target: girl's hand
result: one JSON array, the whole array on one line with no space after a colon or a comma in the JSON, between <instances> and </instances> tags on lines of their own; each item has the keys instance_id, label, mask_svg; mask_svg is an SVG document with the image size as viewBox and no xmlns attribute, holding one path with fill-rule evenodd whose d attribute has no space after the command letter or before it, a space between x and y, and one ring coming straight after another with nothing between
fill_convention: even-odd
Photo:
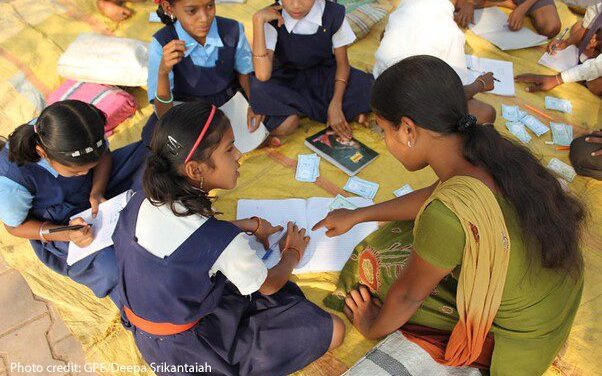
<instances>
[{"instance_id":1,"label":"girl's hand","mask_svg":"<svg viewBox=\"0 0 602 376\"><path fill-rule=\"evenodd\" d=\"M268 23L272 21L277 20L278 24L278 27L280 27L284 24L284 20L280 11L283 7L280 5L270 5L256 12L253 17L255 20L261 23Z\"/></svg>"},{"instance_id":2,"label":"girl's hand","mask_svg":"<svg viewBox=\"0 0 602 376\"><path fill-rule=\"evenodd\" d=\"M564 40L559 40L555 38L553 38L546 47L546 51L551 55L555 55L557 52L565 49L568 47L568 43Z\"/></svg>"},{"instance_id":3,"label":"girl's hand","mask_svg":"<svg viewBox=\"0 0 602 376\"><path fill-rule=\"evenodd\" d=\"M159 68L159 72L163 74L167 74L171 72L173 68L173 66L180 62L183 58L186 50L185 42L182 40L178 40L176 39L166 44L163 48L163 52L162 57Z\"/></svg>"},{"instance_id":4,"label":"girl's hand","mask_svg":"<svg viewBox=\"0 0 602 376\"><path fill-rule=\"evenodd\" d=\"M256 131L259 127L261 123L265 119L265 115L255 114L251 107L252 106L249 106L247 116L247 122L248 130L252 133Z\"/></svg>"},{"instance_id":5,"label":"girl's hand","mask_svg":"<svg viewBox=\"0 0 602 376\"><path fill-rule=\"evenodd\" d=\"M259 217L260 225L254 235L263 245L266 250L270 247L268 240L269 236L278 232L284 228L281 226L274 226L268 221Z\"/></svg>"},{"instance_id":6,"label":"girl's hand","mask_svg":"<svg viewBox=\"0 0 602 376\"><path fill-rule=\"evenodd\" d=\"M378 317L382 308L382 304L378 298L373 298L370 293L367 287L360 285L359 289L350 291L345 300L345 305L343 311L349 320L354 326L364 337L371 338L371 331L374 323Z\"/></svg>"},{"instance_id":7,"label":"girl's hand","mask_svg":"<svg viewBox=\"0 0 602 376\"><path fill-rule=\"evenodd\" d=\"M484 92L489 91L494 89L494 77L492 72L487 72L477 78L476 82L479 82L480 88L480 92Z\"/></svg>"},{"instance_id":8,"label":"girl's hand","mask_svg":"<svg viewBox=\"0 0 602 376\"><path fill-rule=\"evenodd\" d=\"M99 208L99 204L106 201L102 194L96 193L92 193L90 196L89 200L91 207L92 216L95 218L97 215Z\"/></svg>"},{"instance_id":9,"label":"girl's hand","mask_svg":"<svg viewBox=\"0 0 602 376\"><path fill-rule=\"evenodd\" d=\"M331 237L338 236L347 232L357 224L359 223L354 214L356 210L342 209L337 209L332 211L323 219L313 226L312 231L325 227L327 229L326 236Z\"/></svg>"},{"instance_id":10,"label":"girl's hand","mask_svg":"<svg viewBox=\"0 0 602 376\"><path fill-rule=\"evenodd\" d=\"M288 222L287 227L287 231L285 235L280 241L279 245L282 253L284 253L287 248L293 248L299 251L299 261L303 258L306 248L309 242L310 238L309 236L305 236L306 230L297 226L294 222Z\"/></svg>"},{"instance_id":11,"label":"girl's hand","mask_svg":"<svg viewBox=\"0 0 602 376\"><path fill-rule=\"evenodd\" d=\"M350 126L346 120L340 104L331 102L328 109L327 120L327 125L331 127L339 136L345 140L348 140L352 138L352 130Z\"/></svg>"},{"instance_id":12,"label":"girl's hand","mask_svg":"<svg viewBox=\"0 0 602 376\"><path fill-rule=\"evenodd\" d=\"M454 15L454 20L460 27L464 28L468 27L469 24L474 22L474 3L470 1L465 0L463 4L459 9Z\"/></svg>"},{"instance_id":13,"label":"girl's hand","mask_svg":"<svg viewBox=\"0 0 602 376\"><path fill-rule=\"evenodd\" d=\"M78 217L68 223L70 226L77 225L84 225L83 229L68 231L69 241L74 243L79 247L85 247L91 244L94 238L91 228L81 217Z\"/></svg>"},{"instance_id":14,"label":"girl's hand","mask_svg":"<svg viewBox=\"0 0 602 376\"><path fill-rule=\"evenodd\" d=\"M527 74L523 74L515 77L516 82L527 83L533 84L526 88L526 92L534 92L551 90L560 84L561 80L559 76L547 75Z\"/></svg>"},{"instance_id":15,"label":"girl's hand","mask_svg":"<svg viewBox=\"0 0 602 376\"><path fill-rule=\"evenodd\" d=\"M517 31L521 29L523 26L524 21L526 16L527 9L525 9L525 7L519 5L512 11L508 18L508 23L509 29L513 31Z\"/></svg>"}]
</instances>

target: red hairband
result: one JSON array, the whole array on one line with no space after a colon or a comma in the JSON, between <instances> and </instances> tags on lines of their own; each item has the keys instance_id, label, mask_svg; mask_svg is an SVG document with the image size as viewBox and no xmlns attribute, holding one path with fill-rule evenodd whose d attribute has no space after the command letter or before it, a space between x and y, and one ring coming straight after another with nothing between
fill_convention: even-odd
<instances>
[{"instance_id":1,"label":"red hairband","mask_svg":"<svg viewBox=\"0 0 602 376\"><path fill-rule=\"evenodd\" d=\"M209 126L211 123L213 119L217 109L216 106L212 105L212 108L209 116L195 143L189 153L184 162L185 163L187 163L192 157L202 140L207 131Z\"/></svg>"}]
</instances>

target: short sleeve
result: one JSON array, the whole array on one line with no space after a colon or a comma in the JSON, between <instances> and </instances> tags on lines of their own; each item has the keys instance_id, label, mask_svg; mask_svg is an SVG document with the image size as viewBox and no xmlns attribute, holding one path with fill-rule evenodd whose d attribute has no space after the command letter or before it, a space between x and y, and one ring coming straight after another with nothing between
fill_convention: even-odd
<instances>
[{"instance_id":1,"label":"short sleeve","mask_svg":"<svg viewBox=\"0 0 602 376\"><path fill-rule=\"evenodd\" d=\"M15 227L21 225L26 219L32 205L33 197L27 189L21 185L6 177L2 176L0 179L0 219L6 226Z\"/></svg>"},{"instance_id":2,"label":"short sleeve","mask_svg":"<svg viewBox=\"0 0 602 376\"><path fill-rule=\"evenodd\" d=\"M265 39L266 49L270 50L275 51L275 46L276 48L278 34L276 29L271 25L267 23L264 24L264 29Z\"/></svg>"},{"instance_id":3,"label":"short sleeve","mask_svg":"<svg viewBox=\"0 0 602 376\"><path fill-rule=\"evenodd\" d=\"M238 289L242 295L248 295L259 290L267 278L268 271L266 267L256 254L256 252L251 246L249 236L243 233L236 236L218 258L209 272L210 275L214 275L217 271L221 271Z\"/></svg>"},{"instance_id":4,"label":"short sleeve","mask_svg":"<svg viewBox=\"0 0 602 376\"><path fill-rule=\"evenodd\" d=\"M346 18L345 18L341 26L337 32L333 35L332 39L333 49L349 45L353 43L356 39L356 36Z\"/></svg>"},{"instance_id":5,"label":"short sleeve","mask_svg":"<svg viewBox=\"0 0 602 376\"><path fill-rule=\"evenodd\" d=\"M464 231L458 217L440 201L434 199L423 212L416 225L414 241L414 250L421 258L433 265L445 269L452 269L461 264L466 240Z\"/></svg>"},{"instance_id":6,"label":"short sleeve","mask_svg":"<svg viewBox=\"0 0 602 376\"><path fill-rule=\"evenodd\" d=\"M239 40L236 49L235 65L235 69L238 73L243 74L248 74L253 72L252 52L249 43L245 34L243 25L239 22Z\"/></svg>"},{"instance_id":7,"label":"short sleeve","mask_svg":"<svg viewBox=\"0 0 602 376\"><path fill-rule=\"evenodd\" d=\"M151 103L154 101L157 88L158 75L160 63L162 58L163 48L159 42L154 38L152 38L149 48L148 74L147 79L147 93L149 102ZM171 90L173 90L174 85L173 80L173 72L170 72L169 77Z\"/></svg>"}]
</instances>

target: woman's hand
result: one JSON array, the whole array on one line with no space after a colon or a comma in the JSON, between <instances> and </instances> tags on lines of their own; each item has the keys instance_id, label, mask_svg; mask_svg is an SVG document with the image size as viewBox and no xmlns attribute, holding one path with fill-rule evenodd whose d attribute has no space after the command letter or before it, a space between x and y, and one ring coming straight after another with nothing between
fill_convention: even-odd
<instances>
[{"instance_id":1,"label":"woman's hand","mask_svg":"<svg viewBox=\"0 0 602 376\"><path fill-rule=\"evenodd\" d=\"M379 316L382 307L382 303L378 298L372 297L367 287L360 285L359 289L350 291L345 299L345 305L343 311L348 319L354 326L364 337L369 338L374 337L371 333L373 324Z\"/></svg>"},{"instance_id":2,"label":"woman's hand","mask_svg":"<svg viewBox=\"0 0 602 376\"><path fill-rule=\"evenodd\" d=\"M479 82L479 91L481 92L485 92L490 91L494 89L494 77L492 72L488 72L484 74L479 76L475 81L475 82Z\"/></svg>"},{"instance_id":3,"label":"woman's hand","mask_svg":"<svg viewBox=\"0 0 602 376\"><path fill-rule=\"evenodd\" d=\"M106 200L101 193L91 193L89 200L91 207L92 216L95 218L97 215L99 208L100 203L105 202Z\"/></svg>"},{"instance_id":4,"label":"woman's hand","mask_svg":"<svg viewBox=\"0 0 602 376\"><path fill-rule=\"evenodd\" d=\"M300 228L293 222L288 222L287 227L287 231L285 235L280 241L279 245L283 256L287 249L293 249L299 252L298 256L300 261L303 257L307 246L311 237L305 235L306 231L304 228Z\"/></svg>"},{"instance_id":5,"label":"woman's hand","mask_svg":"<svg viewBox=\"0 0 602 376\"><path fill-rule=\"evenodd\" d=\"M270 247L268 239L271 235L280 231L284 228L280 225L274 226L268 221L262 218L259 218L260 224L255 233L254 234L257 240L261 242L266 250Z\"/></svg>"},{"instance_id":6,"label":"woman's hand","mask_svg":"<svg viewBox=\"0 0 602 376\"><path fill-rule=\"evenodd\" d=\"M91 244L94 238L90 225L85 222L81 217L78 217L68 223L71 226L77 225L81 225L86 226L78 230L72 230L68 232L69 240L81 248L85 247Z\"/></svg>"},{"instance_id":7,"label":"woman's hand","mask_svg":"<svg viewBox=\"0 0 602 376\"><path fill-rule=\"evenodd\" d=\"M270 5L256 12L253 17L254 21L262 23L268 23L277 19L278 27L280 27L284 24L284 20L280 11L283 7L280 5Z\"/></svg>"},{"instance_id":8,"label":"woman's hand","mask_svg":"<svg viewBox=\"0 0 602 376\"><path fill-rule=\"evenodd\" d=\"M348 140L352 138L352 130L346 119L344 114L342 108L341 104L331 101L328 108L327 119L327 125L331 127L339 136L345 140Z\"/></svg>"},{"instance_id":9,"label":"woman's hand","mask_svg":"<svg viewBox=\"0 0 602 376\"><path fill-rule=\"evenodd\" d=\"M460 27L465 28L469 26L469 24L474 22L474 3L470 1L465 1L460 7L458 11L454 15L454 20Z\"/></svg>"},{"instance_id":10,"label":"woman's hand","mask_svg":"<svg viewBox=\"0 0 602 376\"><path fill-rule=\"evenodd\" d=\"M331 237L338 236L347 232L357 224L360 222L356 217L356 210L342 209L337 209L332 211L323 219L313 226L312 231L315 231L323 227L327 229L326 236Z\"/></svg>"},{"instance_id":11,"label":"woman's hand","mask_svg":"<svg viewBox=\"0 0 602 376\"><path fill-rule=\"evenodd\" d=\"M247 118L247 122L248 130L252 133L256 131L264 120L265 119L265 115L255 114L250 105L248 108Z\"/></svg>"},{"instance_id":12,"label":"woman's hand","mask_svg":"<svg viewBox=\"0 0 602 376\"><path fill-rule=\"evenodd\" d=\"M527 11L526 7L519 5L511 12L508 18L508 25L510 30L515 31L520 30L523 26Z\"/></svg>"},{"instance_id":13,"label":"woman's hand","mask_svg":"<svg viewBox=\"0 0 602 376\"><path fill-rule=\"evenodd\" d=\"M174 66L180 62L183 58L186 50L186 46L184 41L175 39L168 43L163 47L163 52L161 60L159 67L159 73L165 74L169 74L172 70Z\"/></svg>"},{"instance_id":14,"label":"woman's hand","mask_svg":"<svg viewBox=\"0 0 602 376\"><path fill-rule=\"evenodd\" d=\"M555 76L553 75L524 74L514 78L517 82L533 84L528 86L525 90L528 92L534 92L551 90L562 83L560 75Z\"/></svg>"}]
</instances>

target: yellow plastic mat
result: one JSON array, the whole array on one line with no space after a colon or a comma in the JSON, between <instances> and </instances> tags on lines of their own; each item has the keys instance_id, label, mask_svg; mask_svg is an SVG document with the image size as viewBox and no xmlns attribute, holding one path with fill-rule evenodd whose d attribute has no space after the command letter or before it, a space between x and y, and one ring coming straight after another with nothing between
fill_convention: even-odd
<instances>
[{"instance_id":1,"label":"yellow plastic mat","mask_svg":"<svg viewBox=\"0 0 602 376\"><path fill-rule=\"evenodd\" d=\"M130 5L137 12L130 20L118 25L99 15L92 0L8 0L0 3L0 135L5 136L16 126L31 119L44 107L43 99L63 82L56 72L58 58L79 33L92 31L148 41L160 25L147 22L149 12L156 7L152 2ZM51 271L39 262L26 241L12 237L2 229L0 233L0 252L10 265L21 272L35 294L54 303L68 327L83 345L87 361L105 364L102 374L152 374L141 358L129 333L121 327L117 310L109 299L97 300L87 289ZM582 303L566 349L548 371L546 375L591 375L602 369L602 326L599 319L602 315L602 253L602 223L600 212L602 201L602 183L588 178L578 177L570 185L571 190L585 201L591 212L591 219L585 236L586 284ZM218 192L217 208L223 212L225 220L235 218L236 201L241 198L276 198L328 196L344 185L348 176L328 163L322 163L320 184L302 183L295 181L291 161L300 153L307 153L302 140L323 126L305 120L300 130L275 151L266 149L253 152L243 157L238 187L232 192ZM381 153L376 161L361 172L360 177L380 183L380 189L374 201L380 202L394 197L392 191L407 183L416 189L432 183L435 177L430 168L410 174L387 152L381 135L355 125L354 136ZM546 112L556 118L589 129L601 128L600 100L579 84L565 84L547 94L571 99L573 106L573 115ZM347 325L347 336L342 346L298 374L329 375L339 374L358 360L374 343L363 339L351 326ZM536 63L544 48L535 48L506 53L467 31L467 52L483 57L510 60L514 63L515 74L530 72L552 73ZM127 89L135 95L141 107L133 117L118 128L110 140L113 148L138 140L141 128L152 111L143 88ZM377 25L368 36L350 48L350 60L355 67L370 71L374 60L373 56L386 21ZM309 298L318 304L334 288L338 273L318 273L294 277ZM256 10L272 2L252 0L245 4L218 4L218 14L240 20L245 26L247 35L251 36L251 17ZM477 98L493 105L500 112L500 104L528 104L543 110L543 94L525 93L523 85L517 84L517 98L509 98L480 94ZM534 138L529 147L546 163L554 156L568 163L568 154L544 143L552 138L548 133L540 139ZM563 4L557 3L564 28L572 25L577 19ZM495 127L508 134L499 115Z\"/></svg>"}]
</instances>

